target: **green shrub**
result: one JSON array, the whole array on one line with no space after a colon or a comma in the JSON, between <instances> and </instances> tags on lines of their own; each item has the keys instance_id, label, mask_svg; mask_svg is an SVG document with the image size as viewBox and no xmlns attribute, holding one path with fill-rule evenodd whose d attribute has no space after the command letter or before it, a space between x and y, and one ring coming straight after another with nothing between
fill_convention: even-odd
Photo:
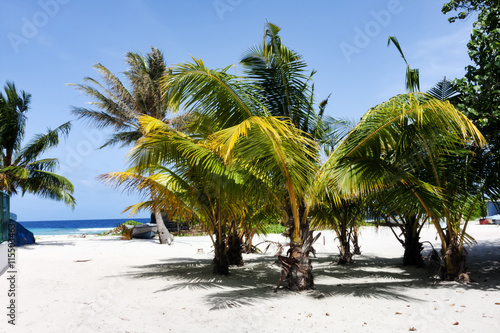
<instances>
[{"instance_id":1,"label":"green shrub","mask_svg":"<svg viewBox=\"0 0 500 333\"><path fill-rule=\"evenodd\" d=\"M286 227L278 223L272 223L268 225L267 224L266 229L267 233L272 234L280 234L285 232L286 231Z\"/></svg>"},{"instance_id":2,"label":"green shrub","mask_svg":"<svg viewBox=\"0 0 500 333\"><path fill-rule=\"evenodd\" d=\"M127 221L123 224L132 225L140 225L144 224L133 220L129 220Z\"/></svg>"}]
</instances>

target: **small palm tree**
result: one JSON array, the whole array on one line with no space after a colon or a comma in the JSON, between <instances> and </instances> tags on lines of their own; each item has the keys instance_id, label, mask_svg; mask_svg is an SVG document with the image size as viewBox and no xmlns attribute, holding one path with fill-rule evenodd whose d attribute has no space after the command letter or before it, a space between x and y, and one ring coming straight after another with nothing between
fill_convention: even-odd
<instances>
[{"instance_id":1,"label":"small palm tree","mask_svg":"<svg viewBox=\"0 0 500 333\"><path fill-rule=\"evenodd\" d=\"M58 165L58 160L54 158L47 158L39 159L41 155L49 149L58 145L60 136L67 136L71 128L71 123L66 123L53 130L49 130L44 134L37 134L27 145L22 146L27 118L25 113L28 112L31 95L23 91L18 92L14 84L8 82L4 88L4 93L0 93L0 190L6 192L11 195L19 193L31 193L41 197L65 202L65 203L74 208L75 202L73 195L74 188L70 181L54 172Z\"/></svg>"},{"instance_id":2,"label":"small palm tree","mask_svg":"<svg viewBox=\"0 0 500 333\"><path fill-rule=\"evenodd\" d=\"M442 243L443 264L443 276L448 279L457 278L465 269L463 262L464 246L470 239L466 233L466 223L462 228L460 224L462 218L467 222L474 200L470 195L475 193L474 186L480 181L471 175L470 153L463 147L475 145L485 146L484 138L472 122L447 102L442 102L422 93L411 93L396 96L387 102L375 107L367 112L357 126L340 144L324 166L324 180L330 187L342 193L360 195L392 190L400 191L406 195L397 196L400 204L400 210L404 213L415 199L420 205L418 212L424 210L435 226ZM440 221L445 221L446 226L441 226Z\"/></svg>"},{"instance_id":3,"label":"small palm tree","mask_svg":"<svg viewBox=\"0 0 500 333\"><path fill-rule=\"evenodd\" d=\"M228 265L242 265L240 237L238 233L238 224L249 215L249 206L263 200L262 195L266 193L265 184L247 172L236 163L231 166L223 162L217 144L208 139L199 139L174 130L164 123L150 117L142 117L141 121L145 137L140 139L129 155L136 168L125 173L112 173L100 176L105 181L130 191L137 191L145 193L154 193L155 200L140 203L128 208L133 212L143 209L159 209L171 215L193 216L210 236L215 249L214 274L229 274ZM261 186L253 185L258 182Z\"/></svg>"},{"instance_id":4,"label":"small palm tree","mask_svg":"<svg viewBox=\"0 0 500 333\"><path fill-rule=\"evenodd\" d=\"M366 214L365 204L363 201L364 198L341 198L337 200L333 197L326 195L324 200L318 203L312 210L312 225L324 229L334 229L339 243L339 254L338 263L343 264L352 263L353 254L360 254L355 252L357 243L354 239L357 239L357 234L360 223ZM351 242L354 246L354 249L351 249Z\"/></svg>"}]
</instances>

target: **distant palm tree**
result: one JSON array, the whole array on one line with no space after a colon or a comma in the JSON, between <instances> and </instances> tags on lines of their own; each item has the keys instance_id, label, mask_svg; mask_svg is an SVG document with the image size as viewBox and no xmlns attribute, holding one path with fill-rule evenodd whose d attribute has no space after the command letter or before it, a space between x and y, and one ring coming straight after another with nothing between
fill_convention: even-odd
<instances>
[{"instance_id":1,"label":"distant palm tree","mask_svg":"<svg viewBox=\"0 0 500 333\"><path fill-rule=\"evenodd\" d=\"M143 115L148 115L160 120L166 120L167 106L163 101L162 91L160 85L160 81L166 71L166 65L162 54L157 48L153 48L145 57L132 51L126 54L126 62L130 67L124 73L131 88L130 92L119 78L112 73L103 64L97 64L93 66L102 76L104 84L87 76L83 81L89 84L69 84L95 100L89 104L96 108L82 107L73 107L72 111L79 119L83 119L100 128L109 127L116 131L102 147L118 144L124 146L135 143L142 135L137 118Z\"/></svg>"},{"instance_id":2,"label":"distant palm tree","mask_svg":"<svg viewBox=\"0 0 500 333\"><path fill-rule=\"evenodd\" d=\"M130 86L130 90L108 69L101 64L97 64L93 67L100 73L104 82L103 84L92 78L88 77L83 80L86 84L70 84L94 99L90 104L96 108L78 107L73 107L72 111L80 119L86 120L99 128L110 127L116 132L111 137L101 148L111 145L119 144L123 147L135 143L142 135L139 123L139 116L147 115L165 122L173 123L175 121L167 119L167 105L164 100L161 84L161 79L166 73L166 64L162 53L157 48L151 48L151 52L145 56L132 52L127 53L126 60L129 67L124 73ZM164 224L161 210L157 209L154 213L159 233L160 243L166 243L170 244L173 238Z\"/></svg>"},{"instance_id":3,"label":"distant palm tree","mask_svg":"<svg viewBox=\"0 0 500 333\"><path fill-rule=\"evenodd\" d=\"M321 229L333 229L339 242L339 257L337 263L342 264L352 263L353 254L361 254L356 252L357 241L355 241L360 223L366 214L365 202L364 198L341 198L336 201L334 196L325 195L325 199L317 203L311 212L312 220L312 225ZM351 242L354 246L354 249L351 249Z\"/></svg>"},{"instance_id":4,"label":"distant palm tree","mask_svg":"<svg viewBox=\"0 0 500 333\"><path fill-rule=\"evenodd\" d=\"M68 122L53 130L49 130L44 134L37 134L26 146L22 146L27 118L25 114L28 111L31 95L23 91L18 93L14 84L8 82L4 88L4 93L0 92L0 190L4 191L11 195L18 193L31 193L41 197L65 202L65 203L74 208L75 200L72 195L74 190L73 186L69 180L54 173L58 165L58 160L54 158L39 159L41 155L49 149L58 145L60 135L67 136L72 125Z\"/></svg>"},{"instance_id":5,"label":"distant palm tree","mask_svg":"<svg viewBox=\"0 0 500 333\"><path fill-rule=\"evenodd\" d=\"M457 97L461 94L456 90L452 83L453 82L448 81L445 76L441 82L440 80L437 84L427 91L427 95L428 94L439 100L444 101L448 100L455 105L454 101L457 101Z\"/></svg>"}]
</instances>

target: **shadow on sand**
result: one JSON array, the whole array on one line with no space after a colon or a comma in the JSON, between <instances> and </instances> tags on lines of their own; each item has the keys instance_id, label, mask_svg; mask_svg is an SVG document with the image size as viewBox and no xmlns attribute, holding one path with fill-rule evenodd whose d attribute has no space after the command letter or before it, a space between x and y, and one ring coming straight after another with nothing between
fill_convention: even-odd
<instances>
[{"instance_id":1,"label":"shadow on sand","mask_svg":"<svg viewBox=\"0 0 500 333\"><path fill-rule=\"evenodd\" d=\"M500 243L481 242L471 249L469 255L469 266L473 283L465 285L454 282L441 282L436 278L437 268L428 264L422 268L403 266L401 258L385 258L363 255L355 257L355 261L348 265L337 265L335 256L323 255L313 259L313 273L315 277L315 289L301 293L305 296L320 299L342 296L408 301L423 301L408 296L407 289L423 288L500 290ZM160 293L182 289L208 291L205 300L212 310L256 305L264 301L288 296L292 292L282 289L274 294L274 290L280 275L279 268L274 265L275 257L268 254L256 257L247 258L243 267L231 267L229 276L212 275L212 260L188 258L167 259L157 264L132 267L134 271L127 274L130 278L145 279L157 278L165 279L166 286L153 292Z\"/></svg>"}]
</instances>

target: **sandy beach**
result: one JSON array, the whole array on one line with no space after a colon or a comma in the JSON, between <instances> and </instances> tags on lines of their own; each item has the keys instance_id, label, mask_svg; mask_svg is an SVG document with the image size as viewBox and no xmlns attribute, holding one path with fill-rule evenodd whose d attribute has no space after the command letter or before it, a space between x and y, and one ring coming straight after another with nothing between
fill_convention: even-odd
<instances>
[{"instance_id":1,"label":"sandy beach","mask_svg":"<svg viewBox=\"0 0 500 333\"><path fill-rule=\"evenodd\" d=\"M436 272L431 267L417 268L402 266L403 249L388 228L362 227L360 242L362 255L355 257L355 263L344 266L335 265L337 246L332 232L324 231L316 244L317 257L313 262L316 290L298 293L281 289L276 293L272 292L279 278L279 268L274 265L276 246L272 245L266 254L244 255L245 266L231 268L229 276L216 276L211 273L212 248L208 237L178 237L172 246L158 244L156 240L121 240L117 237L87 237L53 236L37 237L37 244L18 248L16 252L16 326L8 324L8 273L1 276L0 287L4 312L0 325L0 332L282 332L286 331L329 332L498 332L500 325L500 226L472 224L468 231L478 242L470 251L468 264L473 282L467 285L451 282L439 282L431 276ZM421 238L439 247L434 227L424 227ZM267 235L253 244L268 240L286 242L280 235ZM428 254L430 248L427 243L423 254ZM264 243L258 246L263 249L268 245Z\"/></svg>"}]
</instances>

